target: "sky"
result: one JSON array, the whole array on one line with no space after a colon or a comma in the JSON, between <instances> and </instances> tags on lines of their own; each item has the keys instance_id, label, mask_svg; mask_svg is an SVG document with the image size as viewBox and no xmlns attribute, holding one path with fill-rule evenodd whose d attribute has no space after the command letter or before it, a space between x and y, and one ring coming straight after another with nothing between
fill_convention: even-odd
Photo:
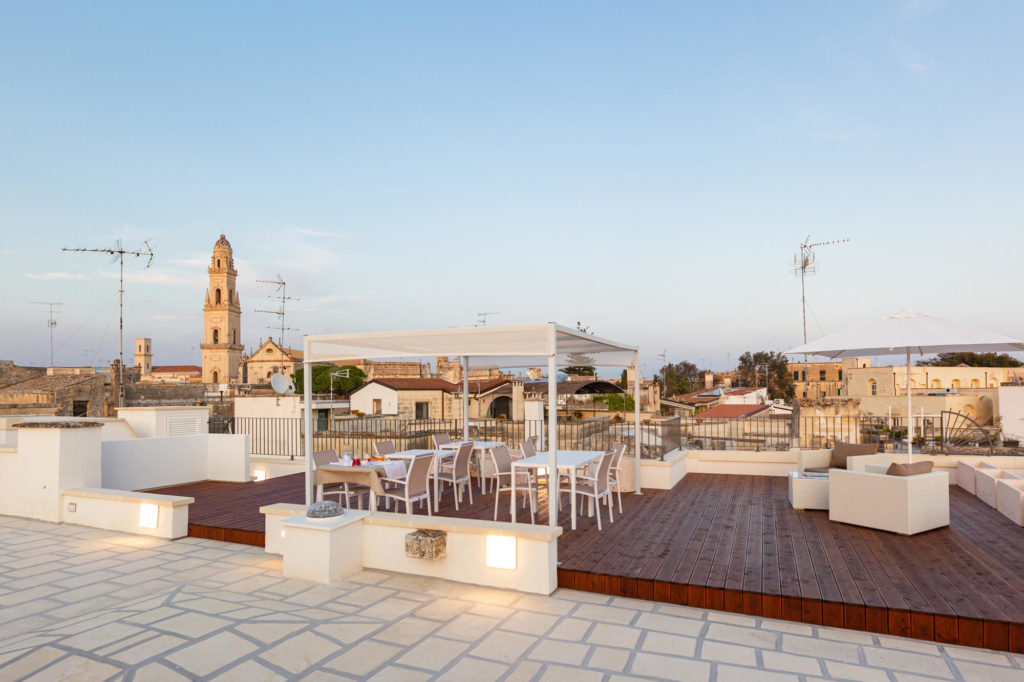
<instances>
[{"instance_id":1,"label":"sky","mask_svg":"<svg viewBox=\"0 0 1024 682\"><path fill-rule=\"evenodd\" d=\"M1024 90L1022 82L1024 3L928 1L808 2L676 2L100 3L0 2L0 316L0 358L31 366L49 363L47 308L34 301L59 301L54 347L56 364L105 364L117 357L117 266L102 254L61 252L62 247L152 246L156 258L126 260L125 338L152 337L155 364L199 364L206 269L216 238L224 232L235 250L245 348L271 333L274 287L256 282L281 276L288 285L287 346L299 346L301 334L472 326L485 311L490 325L579 321L601 336L639 346L647 375L668 359L728 370L744 351L785 350L802 342L800 282L790 270L802 241L850 240L817 249L818 274L807 279L808 340L908 308L1024 338L1019 261L1024 245Z\"/></svg>"}]
</instances>

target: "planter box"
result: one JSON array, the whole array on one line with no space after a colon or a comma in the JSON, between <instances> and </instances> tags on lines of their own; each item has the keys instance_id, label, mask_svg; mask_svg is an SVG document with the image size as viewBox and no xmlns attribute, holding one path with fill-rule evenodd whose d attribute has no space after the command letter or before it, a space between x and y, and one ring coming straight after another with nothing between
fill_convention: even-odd
<instances>
[{"instance_id":1,"label":"planter box","mask_svg":"<svg viewBox=\"0 0 1024 682\"><path fill-rule=\"evenodd\" d=\"M430 560L436 560L445 558L447 554L447 532L439 530L425 530L421 529L405 535L405 553L407 557Z\"/></svg>"}]
</instances>

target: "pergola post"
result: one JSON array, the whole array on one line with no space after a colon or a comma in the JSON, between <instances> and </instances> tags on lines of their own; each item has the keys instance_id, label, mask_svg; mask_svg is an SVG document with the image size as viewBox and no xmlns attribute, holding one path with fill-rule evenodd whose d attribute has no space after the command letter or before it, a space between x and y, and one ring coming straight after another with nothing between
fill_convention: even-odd
<instances>
[{"instance_id":1,"label":"pergola post","mask_svg":"<svg viewBox=\"0 0 1024 682\"><path fill-rule=\"evenodd\" d=\"M462 405L463 427L463 440L469 440L469 415L468 411L469 405L469 399L468 395L469 383L468 373L469 369L467 356L461 356L462 378Z\"/></svg>"},{"instance_id":2,"label":"pergola post","mask_svg":"<svg viewBox=\"0 0 1024 682\"><path fill-rule=\"evenodd\" d=\"M912 461L914 428L913 421L912 407L911 380L910 347L908 346L906 350L906 385L907 397L908 443L908 463Z\"/></svg>"},{"instance_id":3,"label":"pergola post","mask_svg":"<svg viewBox=\"0 0 1024 682\"><path fill-rule=\"evenodd\" d=\"M306 477L305 478L305 498L307 507L311 505L313 500L313 469L312 462L313 444L312 393L312 363L303 361L303 402L304 452ZM305 357L309 357L308 348Z\"/></svg>"},{"instance_id":4,"label":"pergola post","mask_svg":"<svg viewBox=\"0 0 1024 682\"><path fill-rule=\"evenodd\" d=\"M635 494L639 495L642 494L641 487L641 431L640 408L640 384L639 351L634 352L634 380L633 384L634 396L634 415L635 451Z\"/></svg>"},{"instance_id":5,"label":"pergola post","mask_svg":"<svg viewBox=\"0 0 1024 682\"><path fill-rule=\"evenodd\" d=\"M558 455L557 450L558 446L557 383L557 369L556 365L557 353L557 336L554 322L549 324L549 346L550 354L548 358L548 445L549 460L548 475L548 495L549 525L552 529L558 526L558 484L559 478L557 465Z\"/></svg>"}]
</instances>

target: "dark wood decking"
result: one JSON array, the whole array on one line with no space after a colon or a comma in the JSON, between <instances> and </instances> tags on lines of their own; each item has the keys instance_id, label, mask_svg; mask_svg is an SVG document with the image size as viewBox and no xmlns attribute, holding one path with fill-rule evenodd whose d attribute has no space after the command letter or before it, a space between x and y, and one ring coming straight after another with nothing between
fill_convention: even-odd
<instances>
[{"instance_id":1,"label":"dark wood decking","mask_svg":"<svg viewBox=\"0 0 1024 682\"><path fill-rule=\"evenodd\" d=\"M787 499L787 479L778 477L690 474L672 490L623 496L624 513L599 532L593 519L582 518L576 531L566 531L559 543L559 585L576 589L966 645L1024 652L1024 530L958 487L951 487L951 526L910 537L830 522L826 512L792 510ZM264 520L257 510L262 504L303 501L301 474L250 484L204 482L165 488L159 492L194 496L197 502L190 507L190 535L262 545ZM455 512L450 490L442 497L441 516L492 518L494 499L489 494ZM507 494L498 520L509 520Z\"/></svg>"}]
</instances>

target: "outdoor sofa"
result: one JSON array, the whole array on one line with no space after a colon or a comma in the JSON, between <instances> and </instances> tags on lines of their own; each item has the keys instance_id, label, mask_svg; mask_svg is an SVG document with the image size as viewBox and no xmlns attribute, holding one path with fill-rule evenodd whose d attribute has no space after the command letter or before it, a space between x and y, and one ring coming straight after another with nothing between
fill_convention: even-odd
<instances>
[{"instance_id":1,"label":"outdoor sofa","mask_svg":"<svg viewBox=\"0 0 1024 682\"><path fill-rule=\"evenodd\" d=\"M947 472L934 472L903 475L834 469L829 472L829 520L910 535L949 525L949 476ZM911 467L917 465L891 465L890 470ZM930 469L930 463L921 462L929 466L923 468Z\"/></svg>"},{"instance_id":2,"label":"outdoor sofa","mask_svg":"<svg viewBox=\"0 0 1024 682\"><path fill-rule=\"evenodd\" d=\"M798 455L798 468L800 472L811 473L829 473L830 469L847 469L847 459L850 457L873 454L877 452L877 444L872 443L864 444L853 444L841 442L836 442L835 446L828 450L801 451Z\"/></svg>"}]
</instances>

